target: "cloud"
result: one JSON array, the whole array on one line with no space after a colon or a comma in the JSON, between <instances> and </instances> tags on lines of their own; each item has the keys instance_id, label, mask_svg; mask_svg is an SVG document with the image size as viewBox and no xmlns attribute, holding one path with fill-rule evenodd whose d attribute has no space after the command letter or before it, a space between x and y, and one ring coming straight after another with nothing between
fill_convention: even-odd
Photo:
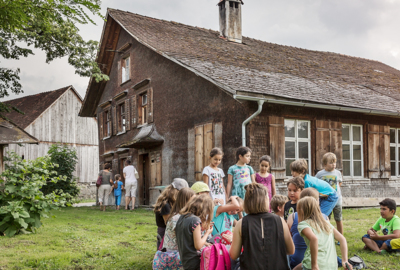
<instances>
[{"instance_id":1,"label":"cloud","mask_svg":"<svg viewBox=\"0 0 400 270\"><path fill-rule=\"evenodd\" d=\"M280 0L245 0L243 7L243 35L269 42L315 50L335 52L360 57L377 60L394 67L400 70L400 36L397 29L400 24L400 1L390 0ZM102 14L106 14L107 7L118 9L160 19L169 20L200 27L217 30L219 26L217 0L188 1L176 0L104 0L102 6ZM80 77L74 73L73 67L69 66L66 59L58 59L47 65L42 52L35 51L36 55L19 61L1 61L2 66L11 67L20 67L22 82L26 95L55 89L72 84L83 98L85 93L89 79ZM95 18L97 25L87 25L79 26L82 36L86 39L100 40L104 22L99 18Z\"/></svg>"}]
</instances>

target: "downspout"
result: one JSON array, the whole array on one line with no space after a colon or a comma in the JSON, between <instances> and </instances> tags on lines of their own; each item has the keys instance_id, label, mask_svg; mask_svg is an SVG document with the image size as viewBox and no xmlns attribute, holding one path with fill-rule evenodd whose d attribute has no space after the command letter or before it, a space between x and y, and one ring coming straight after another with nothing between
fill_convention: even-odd
<instances>
[{"instance_id":1,"label":"downspout","mask_svg":"<svg viewBox=\"0 0 400 270\"><path fill-rule=\"evenodd\" d=\"M264 101L263 99L258 99L260 100L257 100L258 105L258 109L255 113L245 120L242 124L242 146L246 146L246 125L254 118L261 113L262 109L262 108ZM234 96L235 99L238 99L236 98L238 97Z\"/></svg>"}]
</instances>

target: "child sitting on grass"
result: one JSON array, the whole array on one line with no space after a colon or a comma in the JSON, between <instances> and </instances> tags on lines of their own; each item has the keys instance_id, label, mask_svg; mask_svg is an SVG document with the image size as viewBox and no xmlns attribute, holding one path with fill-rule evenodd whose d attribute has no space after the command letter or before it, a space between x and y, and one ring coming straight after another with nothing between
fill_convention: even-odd
<instances>
[{"instance_id":1,"label":"child sitting on grass","mask_svg":"<svg viewBox=\"0 0 400 270\"><path fill-rule=\"evenodd\" d=\"M119 210L120 208L121 199L123 187L123 182L119 180L121 180L121 176L120 174L116 174L115 177L115 181L109 193L110 195L113 190L114 190L114 194L115 200L116 210Z\"/></svg>"},{"instance_id":2,"label":"child sitting on grass","mask_svg":"<svg viewBox=\"0 0 400 270\"><path fill-rule=\"evenodd\" d=\"M378 253L384 254L387 251L392 251L391 240L400 238L400 218L395 215L396 209L396 202L391 199L387 198L380 202L380 212L381 216L371 228L367 232L362 238L362 240L365 244L364 249L369 249ZM381 230L383 235L381 237L376 231Z\"/></svg>"},{"instance_id":3,"label":"child sitting on grass","mask_svg":"<svg viewBox=\"0 0 400 270\"><path fill-rule=\"evenodd\" d=\"M300 234L305 240L307 247L302 264L297 265L293 270L323 270L338 270L337 257L335 245L335 239L341 242L341 246L340 247L343 259L342 265L344 269L348 269L347 264L351 270L353 268L349 265L347 255L347 242L344 236L337 231L323 216L320 210L318 203L314 197L304 197L298 201L297 207L299 223L298 226L298 230Z\"/></svg>"},{"instance_id":4,"label":"child sitting on grass","mask_svg":"<svg viewBox=\"0 0 400 270\"><path fill-rule=\"evenodd\" d=\"M270 202L271 208L275 214L283 218L284 216L284 207L288 200L287 196L279 195L274 195L271 200Z\"/></svg>"},{"instance_id":5,"label":"child sitting on grass","mask_svg":"<svg viewBox=\"0 0 400 270\"><path fill-rule=\"evenodd\" d=\"M293 213L297 212L296 209L297 202L300 198L300 194L301 192L304 188L304 182L302 178L300 177L293 177L293 178L289 180L287 185L288 191L288 196L290 200L285 204L284 209L284 218L286 222L288 217L288 216Z\"/></svg>"},{"instance_id":6,"label":"child sitting on grass","mask_svg":"<svg viewBox=\"0 0 400 270\"><path fill-rule=\"evenodd\" d=\"M234 217L234 215L238 214L240 220L242 218L243 204L243 199L237 196L231 196L225 205L214 205L214 215L213 220L214 224L213 235L220 234L228 230L232 232L232 228L236 225L237 221Z\"/></svg>"}]
</instances>

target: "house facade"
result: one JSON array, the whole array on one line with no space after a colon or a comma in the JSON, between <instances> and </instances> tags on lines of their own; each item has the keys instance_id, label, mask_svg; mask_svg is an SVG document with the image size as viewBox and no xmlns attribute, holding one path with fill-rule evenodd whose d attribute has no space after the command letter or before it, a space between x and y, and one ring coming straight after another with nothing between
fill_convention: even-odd
<instances>
[{"instance_id":1,"label":"house facade","mask_svg":"<svg viewBox=\"0 0 400 270\"><path fill-rule=\"evenodd\" d=\"M77 116L82 105L82 100L72 85L57 90L45 92L4 102L10 105L16 107L25 113L24 115L14 112L6 114L6 116L28 133L38 139L38 144L11 144L5 148L5 152L12 150L25 159L35 159L38 157L46 155L51 145L57 143L66 144L76 149L78 160L74 174L78 179L78 183L81 188L81 192L80 196L83 198L96 198L96 190L95 183L98 175L99 159L98 133L97 122L95 118L82 118Z\"/></svg>"},{"instance_id":2,"label":"house facade","mask_svg":"<svg viewBox=\"0 0 400 270\"><path fill-rule=\"evenodd\" d=\"M289 163L298 158L305 158L309 164L309 172L313 175L322 168L322 155L330 151L338 155L337 168L342 171L344 178L342 192L345 197L400 197L400 121L400 71L375 61L326 52L320 52L279 45L244 37L241 32L241 14L242 2L220 0L218 7L220 18L220 32L147 17L109 8L103 31L98 61L111 79L107 82L97 83L91 79L79 116L98 118L100 167L106 162L111 162L115 172L122 173L124 160L131 159L139 172L138 200L140 204L153 204L159 193L156 186L167 185L177 176L192 182L200 180L203 167L208 165L208 154L213 147L221 147L225 154L221 165L225 173L235 162L235 150L242 145L248 145L253 151L251 164L257 171L259 157L266 154L272 157L272 172L276 177L278 193L286 193L286 182L290 176Z\"/></svg>"}]
</instances>

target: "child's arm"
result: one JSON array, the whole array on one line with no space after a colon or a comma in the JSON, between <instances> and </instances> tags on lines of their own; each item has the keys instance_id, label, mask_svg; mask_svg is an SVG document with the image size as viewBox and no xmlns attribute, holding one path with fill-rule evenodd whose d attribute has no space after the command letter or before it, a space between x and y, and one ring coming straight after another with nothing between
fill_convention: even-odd
<instances>
[{"instance_id":1,"label":"child's arm","mask_svg":"<svg viewBox=\"0 0 400 270\"><path fill-rule=\"evenodd\" d=\"M254 184L256 182L255 178L255 174L254 173L251 175L251 179Z\"/></svg>"},{"instance_id":2,"label":"child's arm","mask_svg":"<svg viewBox=\"0 0 400 270\"><path fill-rule=\"evenodd\" d=\"M233 176L230 174L228 174L228 180L226 189L227 193L226 191L226 197L229 197L231 193L233 180Z\"/></svg>"},{"instance_id":3,"label":"child's arm","mask_svg":"<svg viewBox=\"0 0 400 270\"><path fill-rule=\"evenodd\" d=\"M271 186L271 192L272 196L276 195L276 192L275 179L274 175L272 175Z\"/></svg>"},{"instance_id":4,"label":"child's arm","mask_svg":"<svg viewBox=\"0 0 400 270\"><path fill-rule=\"evenodd\" d=\"M348 269L346 267L346 263L348 263L348 250L346 238L339 232L334 228L333 227L334 237L335 239L340 242L340 246L342 257L342 264L344 269Z\"/></svg>"},{"instance_id":5,"label":"child's arm","mask_svg":"<svg viewBox=\"0 0 400 270\"><path fill-rule=\"evenodd\" d=\"M209 179L208 175L203 173L202 177L203 175L203 182L208 185L207 186L209 185Z\"/></svg>"},{"instance_id":6,"label":"child's arm","mask_svg":"<svg viewBox=\"0 0 400 270\"><path fill-rule=\"evenodd\" d=\"M114 185L112 185L110 190L109 194L111 194L114 188Z\"/></svg>"},{"instance_id":7,"label":"child's arm","mask_svg":"<svg viewBox=\"0 0 400 270\"><path fill-rule=\"evenodd\" d=\"M286 247L286 251L287 255L291 255L294 254L295 250L295 248L290 232L288 227L286 224L286 223L283 218L281 218L284 234L284 238Z\"/></svg>"},{"instance_id":8,"label":"child's arm","mask_svg":"<svg viewBox=\"0 0 400 270\"><path fill-rule=\"evenodd\" d=\"M311 228L304 228L301 232L310 242L310 246L311 260L312 270L319 270L318 263L317 264L318 254L318 239L316 235L312 232Z\"/></svg>"},{"instance_id":9,"label":"child's arm","mask_svg":"<svg viewBox=\"0 0 400 270\"><path fill-rule=\"evenodd\" d=\"M193 239L196 250L200 250L206 243L207 237L212 233L213 229L213 223L211 223L209 228L207 230L203 237L201 237L201 225L199 224L195 229L193 232Z\"/></svg>"},{"instance_id":10,"label":"child's arm","mask_svg":"<svg viewBox=\"0 0 400 270\"><path fill-rule=\"evenodd\" d=\"M235 229L233 232L233 237L232 244L230 249L229 254L232 260L236 260L240 255L241 250L242 246L241 230L242 228L242 220L239 220L236 225Z\"/></svg>"},{"instance_id":11,"label":"child's arm","mask_svg":"<svg viewBox=\"0 0 400 270\"><path fill-rule=\"evenodd\" d=\"M400 238L400 230L394 230L392 234L384 235L378 235L377 233L370 235L370 238L373 240L388 240Z\"/></svg>"},{"instance_id":12,"label":"child's arm","mask_svg":"<svg viewBox=\"0 0 400 270\"><path fill-rule=\"evenodd\" d=\"M230 199L231 199L231 203L229 204L222 205L218 207L216 214L216 216L220 215L221 213L226 212L233 211L239 208L240 208L239 202L236 200L237 196L231 196Z\"/></svg>"},{"instance_id":13,"label":"child's arm","mask_svg":"<svg viewBox=\"0 0 400 270\"><path fill-rule=\"evenodd\" d=\"M290 230L293 224L294 218L294 214L290 214L287 219L287 222L286 220L289 230Z\"/></svg>"}]
</instances>

